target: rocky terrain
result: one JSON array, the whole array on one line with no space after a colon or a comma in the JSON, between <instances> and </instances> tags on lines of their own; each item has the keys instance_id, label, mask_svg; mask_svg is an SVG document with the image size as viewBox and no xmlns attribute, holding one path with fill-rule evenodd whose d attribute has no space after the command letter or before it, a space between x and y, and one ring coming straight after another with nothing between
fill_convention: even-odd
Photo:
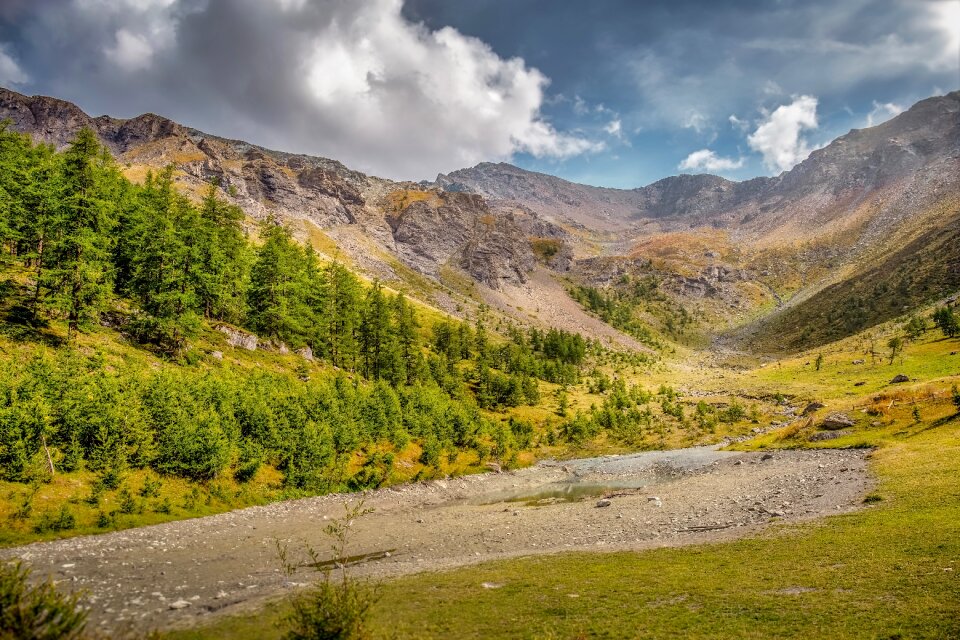
<instances>
[{"instance_id":1,"label":"rocky terrain","mask_svg":"<svg viewBox=\"0 0 960 640\"><path fill-rule=\"evenodd\" d=\"M402 288L411 288L427 303L465 316L482 301L523 322L545 325L545 315L537 311L546 292L566 299L566 284L552 285L557 275L596 286L611 286L611 274L644 271L660 279L662 290L714 328L735 327L750 319L757 323L737 334L760 345L783 347L771 337L787 326L808 326L829 298L829 307L862 307L860 300L898 289L907 290L911 304L928 302L958 286L960 274L949 250L929 252L930 243L949 236L960 219L960 91L923 101L876 128L854 130L813 153L789 172L737 183L711 175L678 175L632 190L590 187L502 163L485 163L438 176L434 182L398 183L353 171L334 160L280 152L206 134L149 113L128 120L89 116L70 102L0 89L0 119L9 119L14 128L56 146L65 146L82 126L94 129L133 180L172 163L180 187L198 196L212 179L254 220L281 219L299 226L303 240L321 232L332 245L318 249L347 257L358 269ZM556 326L592 328L593 324L569 305L557 300L549 318ZM850 328L858 330L896 315L900 307L882 302L866 310ZM448 286L450 272L476 283L467 289ZM404 269L426 277L427 287L410 279ZM904 280L901 272L912 264L922 264ZM627 339L614 330L613 341L626 345ZM756 318L773 311L776 319ZM611 337L599 330L588 335ZM790 348L803 346L797 337Z\"/></svg>"},{"instance_id":2,"label":"rocky terrain","mask_svg":"<svg viewBox=\"0 0 960 640\"><path fill-rule=\"evenodd\" d=\"M528 469L402 486L364 494L364 506L374 510L353 523L346 553L353 558L351 571L359 575L385 577L455 567L498 558L576 550L638 549L726 540L753 534L775 522L795 522L860 508L869 485L864 450L803 450L769 453L721 452L710 447L558 462L547 461ZM18 557L30 562L38 575L49 575L73 589L89 589L92 625L112 633L195 624L205 617L240 611L315 580L315 570L306 566L290 577L282 572L276 544L287 546L292 561L304 560L306 544L316 548L325 560L329 546L322 533L325 524L344 515L344 502L356 502L359 496L335 494L120 532L30 545L0 552L0 557ZM485 584L476 588L496 588L501 585Z\"/></svg>"}]
</instances>

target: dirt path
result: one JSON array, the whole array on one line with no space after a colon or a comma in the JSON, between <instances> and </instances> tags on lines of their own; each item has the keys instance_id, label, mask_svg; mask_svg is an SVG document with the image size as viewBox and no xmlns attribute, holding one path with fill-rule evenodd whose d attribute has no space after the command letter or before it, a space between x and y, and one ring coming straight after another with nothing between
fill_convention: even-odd
<instances>
[{"instance_id":1,"label":"dirt path","mask_svg":"<svg viewBox=\"0 0 960 640\"><path fill-rule=\"evenodd\" d=\"M797 521L856 509L870 484L863 451L779 451L771 454L724 452L700 448L542 464L515 472L477 476L393 488L366 494L366 506L375 510L354 523L348 554L371 554L376 558L353 567L358 574L386 577L465 565L490 559L575 550L639 549L735 538L754 532L774 519ZM342 515L345 500L356 500L358 495L330 495L108 534L31 545L2 551L0 557L19 557L29 562L38 576L50 575L65 586L88 591L92 626L106 630L165 628L192 624L207 616L246 609L282 592L294 590L316 576L308 569L291 577L282 574L276 552L277 538L297 549L305 541L322 550L329 546L321 531L330 518ZM609 499L609 506L598 507L598 500Z\"/></svg>"}]
</instances>

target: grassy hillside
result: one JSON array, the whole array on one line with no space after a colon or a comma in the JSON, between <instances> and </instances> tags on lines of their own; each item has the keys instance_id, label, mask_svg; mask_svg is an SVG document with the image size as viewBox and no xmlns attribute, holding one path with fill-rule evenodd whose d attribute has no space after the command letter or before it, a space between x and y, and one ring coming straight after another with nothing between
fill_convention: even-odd
<instances>
[{"instance_id":1,"label":"grassy hillside","mask_svg":"<svg viewBox=\"0 0 960 640\"><path fill-rule=\"evenodd\" d=\"M746 338L752 350L769 353L796 351L829 343L907 313L912 310L960 290L960 214L955 203L947 203L947 207L937 215L936 225L924 230L904 245L840 281L787 308L760 321Z\"/></svg>"}]
</instances>

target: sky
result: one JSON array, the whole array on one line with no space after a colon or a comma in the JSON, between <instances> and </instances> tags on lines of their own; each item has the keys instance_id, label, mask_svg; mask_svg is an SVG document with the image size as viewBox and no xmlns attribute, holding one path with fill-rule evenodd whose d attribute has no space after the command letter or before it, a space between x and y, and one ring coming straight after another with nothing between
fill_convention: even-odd
<instances>
[{"instance_id":1,"label":"sky","mask_svg":"<svg viewBox=\"0 0 960 640\"><path fill-rule=\"evenodd\" d=\"M597 0L575 2L559 0L0 0L0 85L23 93L51 95L75 102L89 114L129 117L150 111L207 132L281 150L332 157L355 169L394 179L422 180L484 161L505 161L586 184L632 189L676 173L712 173L737 180L787 171L817 148L852 129L879 124L924 98L960 89L960 0Z\"/></svg>"}]
</instances>

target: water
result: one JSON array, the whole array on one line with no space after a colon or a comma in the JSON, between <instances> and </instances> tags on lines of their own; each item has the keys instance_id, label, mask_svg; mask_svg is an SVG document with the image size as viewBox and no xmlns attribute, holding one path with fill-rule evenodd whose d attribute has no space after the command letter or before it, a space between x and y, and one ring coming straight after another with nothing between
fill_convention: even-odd
<instances>
[{"instance_id":1,"label":"water","mask_svg":"<svg viewBox=\"0 0 960 640\"><path fill-rule=\"evenodd\" d=\"M526 506L545 506L553 504L576 502L605 496L618 491L633 490L656 485L672 480L682 474L696 470L738 453L720 451L713 447L694 447L685 449L643 452L635 454L589 458L558 462L544 462L544 466L563 467L571 472L566 480L480 496L474 503L485 505L501 503L520 503Z\"/></svg>"},{"instance_id":2,"label":"water","mask_svg":"<svg viewBox=\"0 0 960 640\"><path fill-rule=\"evenodd\" d=\"M396 549L388 549L390 550L379 551L349 556L345 557L338 561L333 559L311 563L305 563L300 566L305 566L313 567L322 571L324 570L338 568L342 566L352 566L382 559L389 557L396 552Z\"/></svg>"}]
</instances>

